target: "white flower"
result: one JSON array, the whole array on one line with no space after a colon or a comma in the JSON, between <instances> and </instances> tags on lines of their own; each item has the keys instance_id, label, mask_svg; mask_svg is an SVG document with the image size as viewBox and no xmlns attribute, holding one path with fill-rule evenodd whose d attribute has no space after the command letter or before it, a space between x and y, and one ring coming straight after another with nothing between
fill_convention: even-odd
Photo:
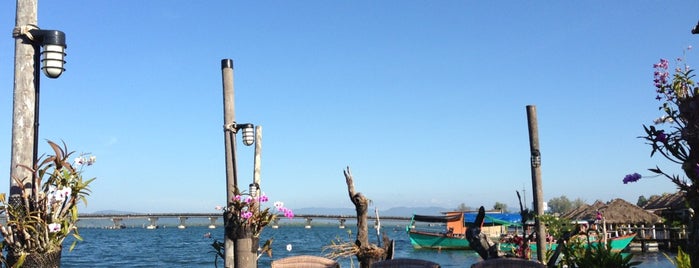
<instances>
[{"instance_id":1,"label":"white flower","mask_svg":"<svg viewBox=\"0 0 699 268\"><path fill-rule=\"evenodd\" d=\"M51 203L56 202L61 202L68 198L71 194L72 193L72 189L68 187L56 190L55 186L50 186L49 189L49 200Z\"/></svg>"},{"instance_id":2,"label":"white flower","mask_svg":"<svg viewBox=\"0 0 699 268\"><path fill-rule=\"evenodd\" d=\"M280 201L278 201L274 203L274 206L278 209L282 208L284 207L284 203Z\"/></svg>"},{"instance_id":3,"label":"white flower","mask_svg":"<svg viewBox=\"0 0 699 268\"><path fill-rule=\"evenodd\" d=\"M215 209L221 211L219 210L223 210L223 207L219 205L215 207Z\"/></svg>"},{"instance_id":4,"label":"white flower","mask_svg":"<svg viewBox=\"0 0 699 268\"><path fill-rule=\"evenodd\" d=\"M52 223L48 225L48 228L50 233L54 233L60 231L61 229L61 224L59 223Z\"/></svg>"},{"instance_id":5,"label":"white flower","mask_svg":"<svg viewBox=\"0 0 699 268\"><path fill-rule=\"evenodd\" d=\"M88 158L87 163L88 167L89 166L95 163L96 159L96 156L92 155Z\"/></svg>"},{"instance_id":6,"label":"white flower","mask_svg":"<svg viewBox=\"0 0 699 268\"><path fill-rule=\"evenodd\" d=\"M85 163L85 159L82 157L76 157L74 160L74 165L79 166L84 164Z\"/></svg>"},{"instance_id":7,"label":"white flower","mask_svg":"<svg viewBox=\"0 0 699 268\"><path fill-rule=\"evenodd\" d=\"M663 116L654 120L653 122L656 124L668 123L672 123L674 122L673 118L670 117L666 115Z\"/></svg>"}]
</instances>

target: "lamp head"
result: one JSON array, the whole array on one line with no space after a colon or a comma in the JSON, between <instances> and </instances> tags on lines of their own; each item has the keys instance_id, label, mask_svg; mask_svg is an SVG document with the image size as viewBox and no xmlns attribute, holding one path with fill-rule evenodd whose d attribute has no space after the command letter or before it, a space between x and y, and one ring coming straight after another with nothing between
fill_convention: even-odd
<instances>
[{"instance_id":1,"label":"lamp head","mask_svg":"<svg viewBox=\"0 0 699 268\"><path fill-rule=\"evenodd\" d=\"M66 54L65 51L66 48L65 35L62 31L56 30L42 30L36 29L29 32L37 38L43 48L41 55L41 68L46 76L50 78L58 78L65 69L64 68L65 61L64 59Z\"/></svg>"},{"instance_id":2,"label":"lamp head","mask_svg":"<svg viewBox=\"0 0 699 268\"><path fill-rule=\"evenodd\" d=\"M252 197L256 197L259 189L259 185L256 183L253 183L249 184L249 192Z\"/></svg>"},{"instance_id":3,"label":"lamp head","mask_svg":"<svg viewBox=\"0 0 699 268\"><path fill-rule=\"evenodd\" d=\"M252 124L246 123L248 124L242 124L238 127L242 129L242 134L243 144L247 145L248 146L252 145L255 141L255 134L254 125Z\"/></svg>"}]
</instances>

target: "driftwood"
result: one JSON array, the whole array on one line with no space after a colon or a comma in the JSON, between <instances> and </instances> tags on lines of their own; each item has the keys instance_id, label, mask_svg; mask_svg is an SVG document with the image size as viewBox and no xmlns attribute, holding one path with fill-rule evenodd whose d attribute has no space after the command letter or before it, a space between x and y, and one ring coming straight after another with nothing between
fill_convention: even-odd
<instances>
[{"instance_id":1,"label":"driftwood","mask_svg":"<svg viewBox=\"0 0 699 268\"><path fill-rule=\"evenodd\" d=\"M472 249L474 250L485 260L493 258L499 258L505 255L499 251L498 244L494 243L487 235L481 232L482 227L485 219L485 210L483 206L481 206L478 213L473 227L467 229L466 233L466 237Z\"/></svg>"},{"instance_id":2,"label":"driftwood","mask_svg":"<svg viewBox=\"0 0 699 268\"><path fill-rule=\"evenodd\" d=\"M359 250L356 255L361 267L366 268L370 267L375 262L386 259L388 250L369 243L368 220L368 209L370 201L362 193L356 192L353 183L353 179L349 166L347 169L343 171L347 184L349 197L355 207L357 216L357 237L355 243ZM384 247L387 247L393 243L384 243Z\"/></svg>"}]
</instances>

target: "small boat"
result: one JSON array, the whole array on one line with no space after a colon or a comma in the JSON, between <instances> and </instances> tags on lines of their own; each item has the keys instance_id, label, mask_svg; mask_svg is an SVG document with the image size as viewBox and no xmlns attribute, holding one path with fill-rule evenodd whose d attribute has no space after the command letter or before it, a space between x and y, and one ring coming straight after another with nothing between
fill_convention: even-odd
<instances>
[{"instance_id":1,"label":"small boat","mask_svg":"<svg viewBox=\"0 0 699 268\"><path fill-rule=\"evenodd\" d=\"M636 235L632 233L627 235L616 237L609 238L609 243L611 246L611 252L620 252L626 248L631 242ZM511 243L500 243L500 250L504 252L514 252L518 245ZM590 236L590 245L597 246L599 243L594 236ZM555 250L557 247L557 243L549 243L547 250ZM537 251L537 246L535 242L529 244L532 253ZM587 243L584 244L587 245Z\"/></svg>"},{"instance_id":2,"label":"small boat","mask_svg":"<svg viewBox=\"0 0 699 268\"><path fill-rule=\"evenodd\" d=\"M473 225L477 212L447 212L442 216L413 215L411 222L406 229L413 247L417 249L471 249L469 242L465 235L468 228ZM491 212L486 214L484 225L480 230L489 236L495 238L507 232L507 228L513 225L520 226L519 220L520 214L503 213L499 212ZM424 228L418 226L416 222L426 223ZM434 226L445 226L441 230L434 228Z\"/></svg>"},{"instance_id":3,"label":"small boat","mask_svg":"<svg viewBox=\"0 0 699 268\"><path fill-rule=\"evenodd\" d=\"M406 230L409 236L410 242L415 249L421 249L468 250L472 249L466 235L468 228L473 227L477 212L447 212L442 216L435 216L413 215L412 219ZM509 226L522 227L520 214L510 213L491 212L486 212L484 221L480 231L484 233L494 241L498 241L500 251L505 253L512 252L516 249L517 245L513 243L509 243L501 240L501 236L508 233ZM629 245L635 236L635 234L609 238L612 252L622 251ZM537 248L536 243L528 243L532 252L536 252ZM433 227L429 227L430 223L442 223L437 226L447 226L439 229ZM555 250L557 245L551 242L548 246L549 250ZM422 222L424 227L419 227L418 222ZM596 245L598 241L591 241L591 244Z\"/></svg>"}]
</instances>

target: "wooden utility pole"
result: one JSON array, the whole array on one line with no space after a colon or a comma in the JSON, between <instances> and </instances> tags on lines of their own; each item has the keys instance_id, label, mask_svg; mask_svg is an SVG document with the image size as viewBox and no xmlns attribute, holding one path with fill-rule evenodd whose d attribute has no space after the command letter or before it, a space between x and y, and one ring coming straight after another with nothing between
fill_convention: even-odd
<instances>
[{"instance_id":1,"label":"wooden utility pole","mask_svg":"<svg viewBox=\"0 0 699 268\"><path fill-rule=\"evenodd\" d=\"M541 223L540 216L544 214L544 206L541 173L541 154L539 148L538 123L536 112L536 108L533 104L526 106L527 113L531 158L531 167L534 207L537 217L535 217L535 225L537 236L537 257L539 262L545 263L546 245L546 232L544 224Z\"/></svg>"},{"instance_id":2,"label":"wooden utility pole","mask_svg":"<svg viewBox=\"0 0 699 268\"><path fill-rule=\"evenodd\" d=\"M223 90L224 118L224 134L225 150L226 172L226 207L230 209L232 200L238 190L237 181L236 148L235 110L234 107L234 88L233 61L230 59L223 59L221 62ZM235 260L234 259L235 253L234 243L236 236L234 230L234 226L229 226L232 218L232 212L227 209L224 212L224 227L225 231L224 250L225 255L224 262L224 267L229 268L234 267Z\"/></svg>"},{"instance_id":3,"label":"wooden utility pole","mask_svg":"<svg viewBox=\"0 0 699 268\"><path fill-rule=\"evenodd\" d=\"M254 159L253 182L258 186L257 192L254 196L260 196L261 182L261 161L262 139L262 127L258 125L259 126L255 126L255 140Z\"/></svg>"},{"instance_id":4,"label":"wooden utility pole","mask_svg":"<svg viewBox=\"0 0 699 268\"><path fill-rule=\"evenodd\" d=\"M16 9L16 22L13 34L15 41L13 108L11 157L10 178L10 196L9 201L11 205L21 204L21 196L22 188L32 188L32 172L18 165L32 167L35 160L35 130L38 123L35 119L37 110L37 93L38 73L35 69L35 51L32 41L21 32L37 25L37 0L17 0ZM21 181L16 183L13 178Z\"/></svg>"}]
</instances>

